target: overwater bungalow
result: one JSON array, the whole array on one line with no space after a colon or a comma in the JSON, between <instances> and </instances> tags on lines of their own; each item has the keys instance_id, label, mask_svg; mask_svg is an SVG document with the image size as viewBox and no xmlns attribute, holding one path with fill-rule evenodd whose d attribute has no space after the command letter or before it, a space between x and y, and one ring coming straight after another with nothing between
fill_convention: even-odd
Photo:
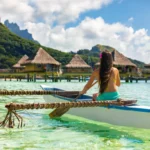
<instances>
[{"instance_id":1,"label":"overwater bungalow","mask_svg":"<svg viewBox=\"0 0 150 150\"><path fill-rule=\"evenodd\" d=\"M21 65L21 64L26 61L29 57L26 55L24 55L16 64L12 66L13 73L14 72L24 72L24 69L26 67Z\"/></svg>"},{"instance_id":2,"label":"overwater bungalow","mask_svg":"<svg viewBox=\"0 0 150 150\"><path fill-rule=\"evenodd\" d=\"M143 70L142 68L142 73L150 75L150 62L149 64L145 64Z\"/></svg>"},{"instance_id":3,"label":"overwater bungalow","mask_svg":"<svg viewBox=\"0 0 150 150\"><path fill-rule=\"evenodd\" d=\"M34 58L32 59L29 58L22 63L20 64L24 66L25 66L24 71L25 72L48 72L59 74L60 68L61 63L60 63L57 61L42 48L39 48L39 49L36 54Z\"/></svg>"},{"instance_id":4,"label":"overwater bungalow","mask_svg":"<svg viewBox=\"0 0 150 150\"><path fill-rule=\"evenodd\" d=\"M126 57L122 54L116 50L115 49L112 53L113 61L113 65L117 68L119 69L120 73L125 73L129 72L132 73L136 73L137 71L137 66L133 63ZM95 64L96 69L100 64L100 62L99 62Z\"/></svg>"},{"instance_id":5,"label":"overwater bungalow","mask_svg":"<svg viewBox=\"0 0 150 150\"><path fill-rule=\"evenodd\" d=\"M75 56L74 54L74 56L70 62L66 65L64 69L64 73L91 73L92 71L92 67L85 62L77 53Z\"/></svg>"},{"instance_id":6,"label":"overwater bungalow","mask_svg":"<svg viewBox=\"0 0 150 150\"><path fill-rule=\"evenodd\" d=\"M0 73L8 73L12 72L12 69L0 69Z\"/></svg>"},{"instance_id":7,"label":"overwater bungalow","mask_svg":"<svg viewBox=\"0 0 150 150\"><path fill-rule=\"evenodd\" d=\"M150 62L149 64L145 64L144 66L146 69L150 69Z\"/></svg>"}]
</instances>

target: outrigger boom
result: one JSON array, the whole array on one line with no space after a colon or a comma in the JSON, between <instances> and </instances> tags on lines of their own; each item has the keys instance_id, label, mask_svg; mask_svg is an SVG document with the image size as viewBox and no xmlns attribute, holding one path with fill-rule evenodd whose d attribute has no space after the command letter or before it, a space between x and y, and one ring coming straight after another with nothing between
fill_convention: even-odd
<instances>
[{"instance_id":1,"label":"outrigger boom","mask_svg":"<svg viewBox=\"0 0 150 150\"><path fill-rule=\"evenodd\" d=\"M119 105L123 106L124 105L128 105L129 103L129 101L109 101L93 102L95 101L87 102L83 102L77 101L79 102L69 102L63 103L65 102L59 103L30 103L24 104L14 103L6 104L5 106L8 110L7 114L4 120L4 121L1 122L0 125L1 126L5 127L6 126L10 128L13 128L15 124L14 121L15 123L14 117L16 117L19 123L18 124L18 128L23 126L23 118L19 115L16 112L16 110L33 109L50 109L59 108L69 108L86 107L93 107L104 106L109 107L109 105Z\"/></svg>"},{"instance_id":2,"label":"outrigger boom","mask_svg":"<svg viewBox=\"0 0 150 150\"><path fill-rule=\"evenodd\" d=\"M29 103L25 104L11 103L4 106L8 109L8 110L7 114L5 118L0 124L0 126L5 127L13 128L15 125L15 117L18 121L18 127L22 127L23 125L23 118L19 115L18 115L16 111L18 110L31 109L52 109L56 108L58 110L62 110L55 113L51 113L53 114L49 116L51 117L56 117L60 116L64 113L67 113L78 116L93 120L121 126L126 126L130 127L143 128L150 129L150 107L146 106L142 106L136 105L135 106L136 100L132 100L110 101L92 101L92 97L87 95L82 95L79 99L78 97L77 102L72 102L73 99L79 95L79 91L64 91L60 89L45 87L44 86L42 87L44 91L14 91L0 90L0 95L43 95L47 99L46 103Z\"/></svg>"}]
</instances>

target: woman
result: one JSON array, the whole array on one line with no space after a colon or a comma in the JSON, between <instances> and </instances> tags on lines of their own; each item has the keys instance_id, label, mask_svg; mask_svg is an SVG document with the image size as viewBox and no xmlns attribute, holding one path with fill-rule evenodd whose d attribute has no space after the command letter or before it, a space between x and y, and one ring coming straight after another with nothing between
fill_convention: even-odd
<instances>
[{"instance_id":1,"label":"woman","mask_svg":"<svg viewBox=\"0 0 150 150\"><path fill-rule=\"evenodd\" d=\"M81 94L83 94L87 92L93 85L94 80L97 80L99 84L99 93L93 95L93 100L95 100L95 99L99 101L102 100L115 100L119 98L119 94L117 90L117 87L120 86L120 79L119 72L117 68L113 67L113 61L111 53L106 50L100 54L100 68L94 71L91 76L89 80L83 89L80 93Z\"/></svg>"}]
</instances>

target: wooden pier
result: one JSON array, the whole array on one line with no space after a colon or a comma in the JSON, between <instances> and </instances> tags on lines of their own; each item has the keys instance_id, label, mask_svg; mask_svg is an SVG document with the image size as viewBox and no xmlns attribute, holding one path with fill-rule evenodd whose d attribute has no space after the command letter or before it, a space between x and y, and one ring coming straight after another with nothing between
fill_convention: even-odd
<instances>
[{"instance_id":1,"label":"wooden pier","mask_svg":"<svg viewBox=\"0 0 150 150\"><path fill-rule=\"evenodd\" d=\"M128 84L128 82L132 83L134 80L137 84L138 82L139 81L145 81L146 84L149 79L150 81L150 77L127 77L123 79L123 81L124 79L126 83L127 82Z\"/></svg>"},{"instance_id":2,"label":"wooden pier","mask_svg":"<svg viewBox=\"0 0 150 150\"><path fill-rule=\"evenodd\" d=\"M32 73L0 73L0 79L4 79L4 81L10 81L14 80L19 81L26 80L28 82L36 82L38 80L44 80L44 82L47 82L48 80L52 82L61 82L62 80L66 80L68 82L74 81L75 80L80 82L84 82L88 80L91 74L92 73L86 73L82 74L78 73L71 73L63 74L59 76L56 75L48 72L43 73L41 72L36 72ZM120 74L121 78L121 80L123 80L128 83L136 82L137 84L140 81L145 81L146 84L150 79L150 76L142 77L134 77L126 76L122 77Z\"/></svg>"},{"instance_id":3,"label":"wooden pier","mask_svg":"<svg viewBox=\"0 0 150 150\"><path fill-rule=\"evenodd\" d=\"M72 74L64 74L59 76L51 73L45 72L47 73L42 73L36 72L38 73L0 73L0 79L4 79L4 81L10 81L14 80L19 81L26 80L28 82L36 82L38 80L44 80L46 82L49 80L53 82L58 82L58 81L62 82L60 81L65 80L68 82L71 82L72 80L76 80L80 82L85 82L87 79L91 74L92 73L86 73L78 74L80 73Z\"/></svg>"}]
</instances>

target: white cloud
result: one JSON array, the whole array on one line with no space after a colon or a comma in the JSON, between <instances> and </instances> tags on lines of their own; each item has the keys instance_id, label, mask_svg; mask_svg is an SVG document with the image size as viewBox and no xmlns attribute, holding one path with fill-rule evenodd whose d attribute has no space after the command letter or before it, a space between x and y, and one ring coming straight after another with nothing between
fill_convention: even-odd
<instances>
[{"instance_id":1,"label":"white cloud","mask_svg":"<svg viewBox=\"0 0 150 150\"><path fill-rule=\"evenodd\" d=\"M34 9L29 5L28 4L28 0L1 0L0 3L0 16L3 20L10 19L8 20L12 22L16 22L21 23L19 22L33 21L34 19Z\"/></svg>"},{"instance_id":2,"label":"white cloud","mask_svg":"<svg viewBox=\"0 0 150 150\"><path fill-rule=\"evenodd\" d=\"M40 22L41 19L43 22L51 24L52 23L57 22L57 24L64 24L70 22L72 22L79 18L79 15L89 10L100 9L102 6L110 4L113 0L1 0L0 5L0 14L3 19L4 20L9 19L10 21L20 23L21 25L25 22Z\"/></svg>"},{"instance_id":3,"label":"white cloud","mask_svg":"<svg viewBox=\"0 0 150 150\"><path fill-rule=\"evenodd\" d=\"M127 20L131 22L135 19L132 17L131 17Z\"/></svg>"},{"instance_id":4,"label":"white cloud","mask_svg":"<svg viewBox=\"0 0 150 150\"><path fill-rule=\"evenodd\" d=\"M69 22L74 21L78 18L80 14L86 11L94 9L100 9L103 5L107 5L113 1L114 0L32 0L35 6L37 11L37 15L41 17L48 23L55 21L56 21L60 24L64 24Z\"/></svg>"},{"instance_id":5,"label":"white cloud","mask_svg":"<svg viewBox=\"0 0 150 150\"><path fill-rule=\"evenodd\" d=\"M62 26L57 26L53 28L43 23L38 24L32 23L27 23L26 26L33 35L33 36L36 40L40 41L41 44L61 50L66 51L76 51L80 49L84 49L86 48L91 49L91 47L97 44L109 45L115 48L125 55L131 58L143 61L149 63L150 61L149 55L150 53L150 36L148 36L147 31L148 30L142 29L135 31L132 27L128 27L119 23L109 24L104 21L101 17L94 19L87 17L86 19L82 21L79 25L75 27L71 27L66 29Z\"/></svg>"},{"instance_id":6,"label":"white cloud","mask_svg":"<svg viewBox=\"0 0 150 150\"><path fill-rule=\"evenodd\" d=\"M75 21L79 18L80 14L92 10L99 9L106 5L110 4L113 0L52 0L1 0L0 5L0 17L4 20L9 19L10 22L14 22L18 23L21 28L28 28L29 32L33 34L33 38L37 40L42 44L50 47L65 51L69 51L71 50L76 51L79 49L86 48L90 49L93 45L100 44L112 46L127 56L133 58L146 62L150 63L150 37L147 33L148 30L142 29L135 31L132 27L128 27L120 23L108 24L100 17L95 19L89 18L88 17L80 22L80 24L75 27L72 27L65 29L64 26L67 23ZM128 20L131 24L135 18L131 17ZM57 26L53 27L53 23L57 23ZM122 0L118 1L120 0L117 1L122 2Z\"/></svg>"}]
</instances>

